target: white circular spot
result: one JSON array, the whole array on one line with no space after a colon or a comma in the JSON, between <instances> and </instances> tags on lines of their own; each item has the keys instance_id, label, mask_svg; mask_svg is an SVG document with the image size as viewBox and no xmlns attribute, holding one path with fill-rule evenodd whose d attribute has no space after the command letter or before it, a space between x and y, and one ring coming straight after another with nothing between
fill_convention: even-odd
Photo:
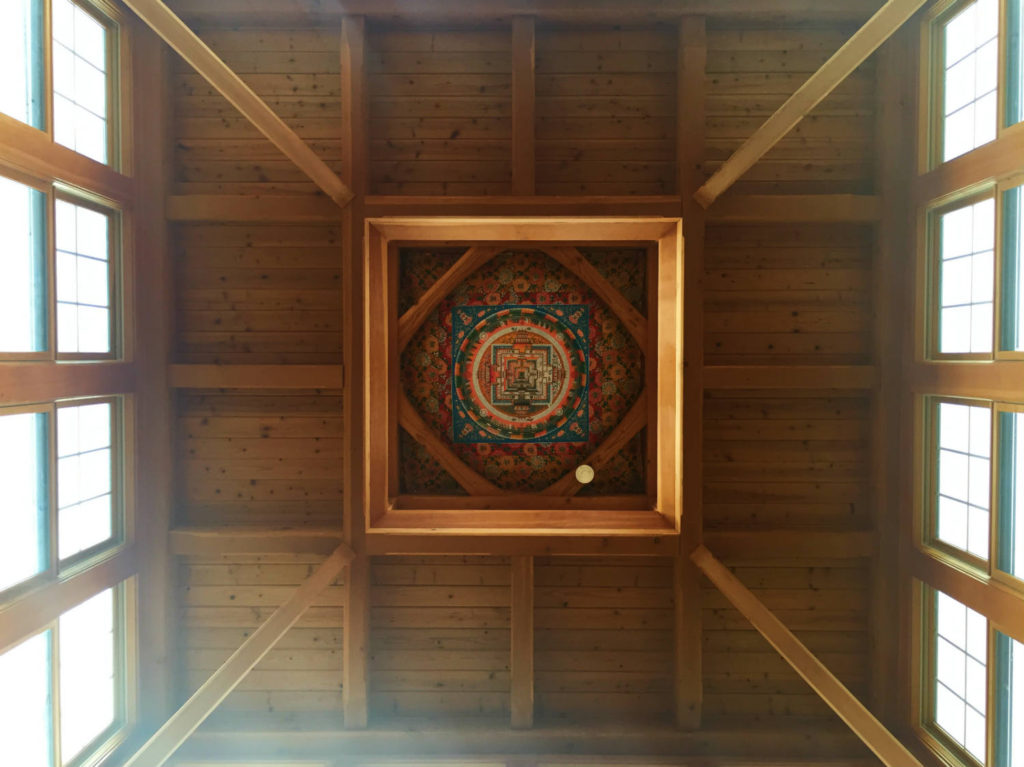
<instances>
[{"instance_id":1,"label":"white circular spot","mask_svg":"<svg viewBox=\"0 0 1024 767\"><path fill-rule=\"evenodd\" d=\"M575 474L576 480L582 484L588 484L595 478L595 471L591 466L584 464L577 467Z\"/></svg>"}]
</instances>

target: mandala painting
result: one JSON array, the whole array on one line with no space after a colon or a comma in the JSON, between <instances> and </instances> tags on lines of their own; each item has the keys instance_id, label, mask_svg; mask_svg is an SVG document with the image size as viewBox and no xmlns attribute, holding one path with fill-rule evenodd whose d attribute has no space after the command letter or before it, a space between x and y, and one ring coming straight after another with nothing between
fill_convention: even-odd
<instances>
[{"instance_id":1,"label":"mandala painting","mask_svg":"<svg viewBox=\"0 0 1024 767\"><path fill-rule=\"evenodd\" d=\"M588 363L589 311L585 305L519 305L515 306L456 306L452 312L452 389L454 442L464 443L586 442L588 438Z\"/></svg>"}]
</instances>

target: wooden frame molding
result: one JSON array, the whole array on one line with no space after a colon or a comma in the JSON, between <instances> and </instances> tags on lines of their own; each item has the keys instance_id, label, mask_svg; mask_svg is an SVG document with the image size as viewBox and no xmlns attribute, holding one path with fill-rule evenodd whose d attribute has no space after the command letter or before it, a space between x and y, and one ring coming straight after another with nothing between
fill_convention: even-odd
<instances>
[{"instance_id":1,"label":"wooden frame molding","mask_svg":"<svg viewBox=\"0 0 1024 767\"><path fill-rule=\"evenodd\" d=\"M824 99L924 4L925 0L890 0L881 8L817 71L748 139L736 151L697 192L695 198L706 209L753 166L817 105Z\"/></svg>"},{"instance_id":2,"label":"wooden frame molding","mask_svg":"<svg viewBox=\"0 0 1024 767\"><path fill-rule=\"evenodd\" d=\"M679 531L681 510L682 396L680 384L682 307L681 232L679 218L379 218L367 220L364 296L364 353L365 441L367 482L366 517L369 535L396 535L418 530L435 533L544 534L673 534ZM590 458L599 465L649 422L651 405L658 404L656 494L647 507L604 508L599 504L569 508L557 499L571 497L580 488L574 477L564 477L539 496L551 498L551 504L515 506L517 496L504 492L464 464L425 424L400 390L397 377L398 354L432 310L458 284L509 244L534 242L585 281L622 320L650 357L648 331L656 321L658 342L656 368L648 389ZM572 243L655 243L659 294L655 315L644 319L605 279L588 265ZM400 426L429 450L470 494L487 500L469 507L460 497L447 507L434 501L417 508L415 496L400 496L392 442L397 439ZM463 242L472 245L415 305L398 318L391 295L396 275L398 245ZM377 428L368 429L371 413Z\"/></svg>"},{"instance_id":3,"label":"wooden frame molding","mask_svg":"<svg viewBox=\"0 0 1024 767\"><path fill-rule=\"evenodd\" d=\"M340 544L306 581L232 654L167 722L125 763L125 767L161 767L179 747L276 644L311 605L318 595L334 581L354 555L348 545Z\"/></svg>"},{"instance_id":4,"label":"wooden frame molding","mask_svg":"<svg viewBox=\"0 0 1024 767\"><path fill-rule=\"evenodd\" d=\"M125 4L129 7L221 94L330 198L341 207L345 207L354 195L346 185L287 124L182 21L160 0L125 0Z\"/></svg>"},{"instance_id":5,"label":"wooden frame molding","mask_svg":"<svg viewBox=\"0 0 1024 767\"><path fill-rule=\"evenodd\" d=\"M870 713L866 707L765 607L707 548L701 546L691 554L692 560L722 593L750 622L822 699L876 755L888 767L923 767L916 757Z\"/></svg>"}]
</instances>

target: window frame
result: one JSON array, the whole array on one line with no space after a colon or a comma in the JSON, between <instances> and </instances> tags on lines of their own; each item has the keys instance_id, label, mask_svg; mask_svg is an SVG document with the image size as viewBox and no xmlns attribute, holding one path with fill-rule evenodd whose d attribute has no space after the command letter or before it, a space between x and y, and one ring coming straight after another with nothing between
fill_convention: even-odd
<instances>
[{"instance_id":1,"label":"window frame","mask_svg":"<svg viewBox=\"0 0 1024 767\"><path fill-rule=\"evenodd\" d=\"M48 417L48 453L47 468L49 479L47 498L49 506L48 512L47 569L0 592L0 609L50 585L67 580L124 551L134 541L134 499L132 481L134 476L133 409L130 394L104 396L67 398L53 402L7 407L0 407L0 417L22 413L46 413ZM57 411L61 408L111 402L111 458L112 534L110 538L61 560L59 556L57 448Z\"/></svg>"},{"instance_id":2,"label":"window frame","mask_svg":"<svg viewBox=\"0 0 1024 767\"><path fill-rule=\"evenodd\" d=\"M994 341L993 351L995 360L1009 360L1024 361L1024 348L1016 351L1003 349L1006 294L1004 280L1006 268L1006 255L1004 247L1006 239L1005 203L1007 193L1019 187L1024 196L1024 172L1016 172L1000 179L996 184L995 223L996 227L994 269L994 315L993 319ZM1024 294L1017 297L1021 312L1024 312ZM1024 252L1024 241L1018 245Z\"/></svg>"},{"instance_id":3,"label":"window frame","mask_svg":"<svg viewBox=\"0 0 1024 767\"><path fill-rule=\"evenodd\" d=\"M1009 413L1024 413L1024 403L992 402L993 421L992 426L993 447L992 468L990 550L992 555L988 572L993 581L1000 583L1011 589L1024 594L1024 573L1014 575L999 567L1001 535L1003 528L1003 520L1000 500L1004 491L1003 482L999 470L1001 462L999 452L1001 429L1001 415Z\"/></svg>"},{"instance_id":4,"label":"window frame","mask_svg":"<svg viewBox=\"0 0 1024 767\"><path fill-rule=\"evenodd\" d=\"M966 156L975 150L990 143L982 144L949 160L943 160L944 116L940 107L944 102L944 24L977 0L942 0L931 8L921 23L921 68L919 104L919 135L923 138L919 143L918 172L924 173ZM998 0L996 111L996 130L993 142L1002 137L1005 131L1015 129L1020 123L1007 125L1006 92L1008 49L1006 32L1009 0Z\"/></svg>"},{"instance_id":5,"label":"window frame","mask_svg":"<svg viewBox=\"0 0 1024 767\"><path fill-rule=\"evenodd\" d=\"M939 350L941 335L942 218L946 214L991 199L996 209L995 228L993 246L993 268L996 273L1000 270L1001 260L999 234L999 199L996 184L984 183L933 202L925 209L925 224L926 230L924 254L925 268L924 282L925 308L923 334L923 359L929 361L988 361L994 358L999 329L996 300L993 295L992 352L943 352ZM994 282L994 291L998 294L998 287Z\"/></svg>"}]
</instances>

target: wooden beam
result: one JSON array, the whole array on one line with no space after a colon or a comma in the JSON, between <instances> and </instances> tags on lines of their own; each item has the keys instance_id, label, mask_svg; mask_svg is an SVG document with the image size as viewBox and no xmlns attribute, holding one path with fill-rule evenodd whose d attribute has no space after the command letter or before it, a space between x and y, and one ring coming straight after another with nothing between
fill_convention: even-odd
<instances>
[{"instance_id":1,"label":"wooden beam","mask_svg":"<svg viewBox=\"0 0 1024 767\"><path fill-rule=\"evenodd\" d=\"M167 722L125 763L125 767L161 767L179 747L243 679L254 666L267 654L328 586L333 583L353 554L346 544L341 544L294 593L284 604L280 607L232 654Z\"/></svg>"},{"instance_id":2,"label":"wooden beam","mask_svg":"<svg viewBox=\"0 0 1024 767\"><path fill-rule=\"evenodd\" d=\"M920 763L908 749L880 723L840 681L769 610L723 565L703 545L690 554L694 562L723 594L750 622L822 699L876 755L888 767L922 767Z\"/></svg>"},{"instance_id":3,"label":"wooden beam","mask_svg":"<svg viewBox=\"0 0 1024 767\"><path fill-rule=\"evenodd\" d=\"M987 182L997 180L1020 171L1023 163L1019 158L1024 157L1024 124L1020 123L1003 130L998 138L958 157L940 164L933 170L913 179L913 199L917 206L923 206L970 187Z\"/></svg>"},{"instance_id":4,"label":"wooden beam","mask_svg":"<svg viewBox=\"0 0 1024 767\"><path fill-rule=\"evenodd\" d=\"M432 455L460 486L472 495L501 495L505 492L487 480L464 463L434 432L423 420L419 413L403 392L399 396L399 424L404 429Z\"/></svg>"},{"instance_id":5,"label":"wooden beam","mask_svg":"<svg viewBox=\"0 0 1024 767\"><path fill-rule=\"evenodd\" d=\"M591 263L576 247L548 247L543 250L571 273L579 277L613 311L636 341L646 354L649 341L647 320Z\"/></svg>"},{"instance_id":6,"label":"wooden beam","mask_svg":"<svg viewBox=\"0 0 1024 767\"><path fill-rule=\"evenodd\" d=\"M235 526L226 527L192 527L172 529L169 533L170 553L181 556L211 556L237 554L303 553L330 554L342 542L343 536L340 529L308 527L292 528L245 526Z\"/></svg>"},{"instance_id":7,"label":"wooden beam","mask_svg":"<svg viewBox=\"0 0 1024 767\"><path fill-rule=\"evenodd\" d=\"M481 216L533 216L544 215L577 217L612 216L670 217L679 215L680 197L672 195L642 196L585 196L573 197L551 196L452 196L372 195L366 198L367 215L374 217Z\"/></svg>"},{"instance_id":8,"label":"wooden beam","mask_svg":"<svg viewBox=\"0 0 1024 767\"><path fill-rule=\"evenodd\" d=\"M727 194L719 199L707 212L708 220L714 223L754 223L777 222L812 223L874 223L880 220L882 213L881 197L871 195L843 194L802 195L796 194L764 195L745 195Z\"/></svg>"},{"instance_id":9,"label":"wooden beam","mask_svg":"<svg viewBox=\"0 0 1024 767\"><path fill-rule=\"evenodd\" d=\"M614 510L584 507L571 509L530 509L503 511L473 512L463 508L419 510L411 509L389 509L372 524L371 532L383 534L402 534L421 531L423 535L477 534L504 535L536 535L551 534L600 536L611 535L672 535L676 533L664 516L654 509L638 510Z\"/></svg>"},{"instance_id":10,"label":"wooden beam","mask_svg":"<svg viewBox=\"0 0 1024 767\"><path fill-rule=\"evenodd\" d=\"M927 394L1019 400L1021 396L1022 386L1021 362L1014 360L966 362L945 361L939 362L909 362L907 373L911 390L916 393Z\"/></svg>"},{"instance_id":11,"label":"wooden beam","mask_svg":"<svg viewBox=\"0 0 1024 767\"><path fill-rule=\"evenodd\" d=\"M804 365L782 366L756 365L741 366L725 365L714 365L703 368L705 389L782 389L786 390L811 389L872 390L877 384L878 370L872 365Z\"/></svg>"},{"instance_id":12,"label":"wooden beam","mask_svg":"<svg viewBox=\"0 0 1024 767\"><path fill-rule=\"evenodd\" d=\"M84 364L70 364L51 362L12 362L0 364L0 403L7 405L48 401L77 396L102 396L134 391L136 384L136 364L129 362L108 362Z\"/></svg>"},{"instance_id":13,"label":"wooden beam","mask_svg":"<svg viewBox=\"0 0 1024 767\"><path fill-rule=\"evenodd\" d=\"M510 661L511 677L510 723L513 729L525 729L533 726L534 711L534 562L531 556L517 556L512 559L511 588L511 657Z\"/></svg>"},{"instance_id":14,"label":"wooden beam","mask_svg":"<svg viewBox=\"0 0 1024 767\"><path fill-rule=\"evenodd\" d=\"M44 183L63 181L101 195L126 207L131 207L134 189L134 179L117 172L107 165L96 161L55 142L47 133L29 126L7 115L0 114L0 166L19 171Z\"/></svg>"},{"instance_id":15,"label":"wooden beam","mask_svg":"<svg viewBox=\"0 0 1024 767\"><path fill-rule=\"evenodd\" d=\"M173 388L228 388L251 389L343 389L344 373L342 365L260 365L174 364L169 366L169 385Z\"/></svg>"},{"instance_id":16,"label":"wooden beam","mask_svg":"<svg viewBox=\"0 0 1024 767\"><path fill-rule=\"evenodd\" d=\"M167 195L165 202L165 214L168 221L230 223L253 222L280 223L340 222L339 208L333 201L319 196L297 195L257 195L188 194L190 195Z\"/></svg>"},{"instance_id":17,"label":"wooden beam","mask_svg":"<svg viewBox=\"0 0 1024 767\"><path fill-rule=\"evenodd\" d=\"M370 558L368 554L360 553L352 559L346 574L346 602L343 614L342 687L344 726L348 729L364 729L368 726L369 712L370 598Z\"/></svg>"},{"instance_id":18,"label":"wooden beam","mask_svg":"<svg viewBox=\"0 0 1024 767\"><path fill-rule=\"evenodd\" d=\"M373 229L389 242L444 242L485 243L502 248L506 247L505 243L542 242L546 243L613 242L632 241L657 242L663 238L676 236L679 228L678 210L673 217L661 218L620 215L612 217L596 218L592 215L565 217L543 215L510 221L507 216L475 217L458 214L447 217L430 217L374 219L369 222Z\"/></svg>"},{"instance_id":19,"label":"wooden beam","mask_svg":"<svg viewBox=\"0 0 1024 767\"><path fill-rule=\"evenodd\" d=\"M130 546L105 560L68 578L43 585L4 608L0 622L0 655L28 636L59 618L61 614L103 590L115 586L138 572L138 553L135 547Z\"/></svg>"},{"instance_id":20,"label":"wooden beam","mask_svg":"<svg viewBox=\"0 0 1024 767\"><path fill-rule=\"evenodd\" d=\"M1024 643L1024 597L1018 592L989 577L975 574L920 550L914 550L911 558L910 572L920 581L933 588L941 591L986 617L1000 630L1020 642Z\"/></svg>"},{"instance_id":21,"label":"wooden beam","mask_svg":"<svg viewBox=\"0 0 1024 767\"><path fill-rule=\"evenodd\" d=\"M460 509L471 510L534 510L557 511L568 509L604 509L616 511L629 510L652 510L654 497L643 494L589 496L547 496L531 493L511 494L500 496L400 495L394 498L393 509L425 510Z\"/></svg>"},{"instance_id":22,"label":"wooden beam","mask_svg":"<svg viewBox=\"0 0 1024 767\"><path fill-rule=\"evenodd\" d=\"M512 21L512 169L513 190L519 195L533 195L535 190L535 18L528 16L515 16Z\"/></svg>"},{"instance_id":23,"label":"wooden beam","mask_svg":"<svg viewBox=\"0 0 1024 767\"><path fill-rule=\"evenodd\" d=\"M735 152L697 192L695 198L706 209L787 134L798 123L874 52L887 39L924 4L925 0L889 0L816 72Z\"/></svg>"},{"instance_id":24,"label":"wooden beam","mask_svg":"<svg viewBox=\"0 0 1024 767\"><path fill-rule=\"evenodd\" d=\"M648 411L648 394L645 388L630 409L599 446L583 461L597 472L623 448L647 423ZM541 492L545 496L572 496L579 492L583 487L575 477L575 468Z\"/></svg>"},{"instance_id":25,"label":"wooden beam","mask_svg":"<svg viewBox=\"0 0 1024 767\"><path fill-rule=\"evenodd\" d=\"M469 248L456 262L452 267L424 292L420 299L401 316L398 323L398 350L401 351L408 343L427 317L446 296L464 280L494 257L501 249L497 247L485 246L475 246Z\"/></svg>"},{"instance_id":26,"label":"wooden beam","mask_svg":"<svg viewBox=\"0 0 1024 767\"><path fill-rule=\"evenodd\" d=\"M367 537L367 549L370 554L381 556L434 555L544 556L593 556L660 557L672 556L678 551L678 540L672 534L631 535L627 536L593 535L524 534L520 535L460 534L430 535L417 531L410 533L369 533Z\"/></svg>"},{"instance_id":27,"label":"wooden beam","mask_svg":"<svg viewBox=\"0 0 1024 767\"><path fill-rule=\"evenodd\" d=\"M682 199L684 272L683 277L683 424L681 553L674 561L674 696L676 725L683 729L695 730L700 727L703 708L703 598L699 572L685 554L703 544L703 528L704 328L704 295L706 212L692 197L702 182L706 145L707 20L702 16L685 16L680 21L678 33L677 79L679 112L678 183Z\"/></svg>"},{"instance_id":28,"label":"wooden beam","mask_svg":"<svg viewBox=\"0 0 1024 767\"><path fill-rule=\"evenodd\" d=\"M287 124L184 23L160 0L125 0L125 4L133 10L204 78L326 194L341 207L346 206L354 195L342 181Z\"/></svg>"}]
</instances>

